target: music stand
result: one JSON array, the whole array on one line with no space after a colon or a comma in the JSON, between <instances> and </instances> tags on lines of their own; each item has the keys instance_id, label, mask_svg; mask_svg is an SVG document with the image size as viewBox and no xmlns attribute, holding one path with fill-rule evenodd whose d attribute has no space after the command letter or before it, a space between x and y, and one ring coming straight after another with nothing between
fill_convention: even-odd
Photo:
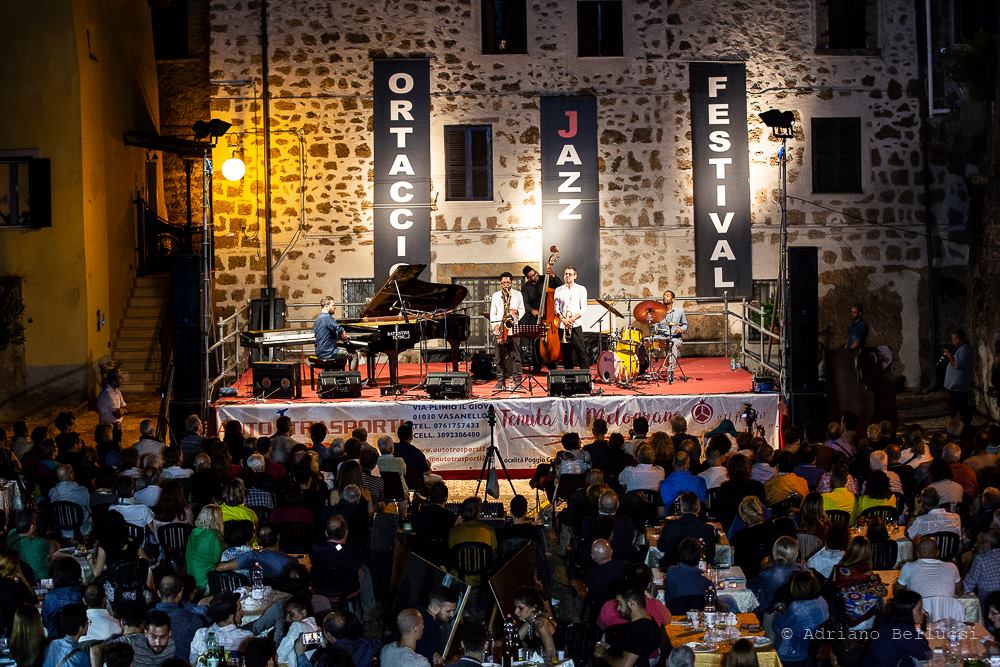
<instances>
[{"instance_id":1,"label":"music stand","mask_svg":"<svg viewBox=\"0 0 1000 667\"><path fill-rule=\"evenodd\" d=\"M524 372L522 361L522 368L521 379L516 383L512 389L508 390L506 388L493 390L492 396L501 393L524 393L523 386L527 381L527 391L532 398L535 384L543 394L547 394L547 390L533 375ZM511 328L510 337L515 338L525 338L534 340L540 338L543 332L544 325L538 324L514 324Z\"/></svg>"}]
</instances>

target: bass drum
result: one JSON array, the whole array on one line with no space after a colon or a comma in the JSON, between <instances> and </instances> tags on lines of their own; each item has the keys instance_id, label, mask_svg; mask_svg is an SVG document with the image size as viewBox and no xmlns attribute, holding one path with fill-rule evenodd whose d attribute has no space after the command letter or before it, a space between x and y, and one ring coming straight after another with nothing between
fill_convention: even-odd
<instances>
[{"instance_id":1,"label":"bass drum","mask_svg":"<svg viewBox=\"0 0 1000 667\"><path fill-rule=\"evenodd\" d=\"M617 332L614 349L616 353L628 355L634 355L642 345L643 336L641 331L636 328L623 328Z\"/></svg>"},{"instance_id":2,"label":"bass drum","mask_svg":"<svg viewBox=\"0 0 1000 667\"><path fill-rule=\"evenodd\" d=\"M599 379L608 384L627 382L636 376L639 369L639 362L634 355L626 355L610 351L605 351L600 356L597 363Z\"/></svg>"}]
</instances>

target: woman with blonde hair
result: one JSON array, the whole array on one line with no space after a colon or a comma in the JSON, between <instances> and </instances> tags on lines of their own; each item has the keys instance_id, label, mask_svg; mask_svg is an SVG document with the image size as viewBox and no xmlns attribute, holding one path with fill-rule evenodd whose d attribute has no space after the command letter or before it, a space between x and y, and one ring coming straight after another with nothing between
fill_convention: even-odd
<instances>
[{"instance_id":1,"label":"woman with blonde hair","mask_svg":"<svg viewBox=\"0 0 1000 667\"><path fill-rule=\"evenodd\" d=\"M13 619L13 623L9 638L9 652L18 667L38 667L43 664L48 642L44 630L42 619L38 609L31 604L21 604L16 607Z\"/></svg>"},{"instance_id":2,"label":"woman with blonde hair","mask_svg":"<svg viewBox=\"0 0 1000 667\"><path fill-rule=\"evenodd\" d=\"M186 548L186 565L187 573L194 577L197 587L204 590L207 586L207 575L218 563L224 548L223 533L223 516L220 507L214 504L209 504L202 508L195 521L195 527L190 534Z\"/></svg>"},{"instance_id":3,"label":"woman with blonde hair","mask_svg":"<svg viewBox=\"0 0 1000 667\"><path fill-rule=\"evenodd\" d=\"M14 620L15 610L19 604L35 605L37 601L31 586L21 571L19 554L11 550L2 550L0 554L0 599L4 604L0 605L0 634L9 635Z\"/></svg>"},{"instance_id":4,"label":"woman with blonde hair","mask_svg":"<svg viewBox=\"0 0 1000 667\"><path fill-rule=\"evenodd\" d=\"M739 516L747 526L734 534L732 541L735 564L742 568L748 580L757 576L761 570L761 562L768 554L776 538L774 526L770 520L765 520L763 506L759 498L755 496L747 496L739 504Z\"/></svg>"},{"instance_id":5,"label":"woman with blonde hair","mask_svg":"<svg viewBox=\"0 0 1000 667\"><path fill-rule=\"evenodd\" d=\"M776 602L777 594L791 579L795 573L803 570L802 564L798 562L799 558L799 545L797 539L789 536L782 536L775 541L771 553L771 562L769 566L762 570L758 576L750 582L750 589L754 591L759 602L758 614L771 611L772 606Z\"/></svg>"}]
</instances>

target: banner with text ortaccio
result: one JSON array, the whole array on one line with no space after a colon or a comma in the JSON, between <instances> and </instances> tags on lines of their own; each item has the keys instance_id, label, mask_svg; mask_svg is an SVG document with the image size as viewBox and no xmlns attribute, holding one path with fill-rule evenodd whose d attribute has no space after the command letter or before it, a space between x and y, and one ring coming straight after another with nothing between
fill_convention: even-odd
<instances>
[{"instance_id":1,"label":"banner with text ortaccio","mask_svg":"<svg viewBox=\"0 0 1000 667\"><path fill-rule=\"evenodd\" d=\"M352 401L321 403L268 403L222 404L215 407L218 425L234 418L243 424L247 436L272 435L276 418L284 414L292 419L292 437L307 443L309 425L320 421L327 425L330 438L346 439L354 428L366 428L372 444L383 434L393 434L400 424L410 420L414 426L414 444L422 450L435 470L453 478L476 478L491 435L487 417L488 406L493 405L496 413L495 442L513 476L530 476L537 464L549 461L560 448L560 436L566 432L578 432L588 441L592 422L600 417L606 420L611 431L627 433L635 417L645 416L650 422L650 431L669 430L669 419L676 414L684 415L688 423L688 433L699 436L717 426L722 419L730 419L740 428L738 416L748 402L758 413L758 423L769 442L777 443L779 394L724 394L705 396L604 396L477 401L416 401L386 402Z\"/></svg>"}]
</instances>

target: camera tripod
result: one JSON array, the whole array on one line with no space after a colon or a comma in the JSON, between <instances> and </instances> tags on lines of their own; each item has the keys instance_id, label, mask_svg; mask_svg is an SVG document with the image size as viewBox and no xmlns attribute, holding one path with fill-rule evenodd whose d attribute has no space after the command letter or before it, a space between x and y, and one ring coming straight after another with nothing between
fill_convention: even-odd
<instances>
[{"instance_id":1,"label":"camera tripod","mask_svg":"<svg viewBox=\"0 0 1000 667\"><path fill-rule=\"evenodd\" d=\"M490 479L491 475L496 479L496 464L499 463L513 494L517 494L507 467L498 449L495 445L495 438L494 433L496 422L496 411L492 404L488 406L487 417L490 430L490 443L485 453L474 496L478 497L480 488L485 480L486 484L483 497L484 503L490 492Z\"/></svg>"}]
</instances>

